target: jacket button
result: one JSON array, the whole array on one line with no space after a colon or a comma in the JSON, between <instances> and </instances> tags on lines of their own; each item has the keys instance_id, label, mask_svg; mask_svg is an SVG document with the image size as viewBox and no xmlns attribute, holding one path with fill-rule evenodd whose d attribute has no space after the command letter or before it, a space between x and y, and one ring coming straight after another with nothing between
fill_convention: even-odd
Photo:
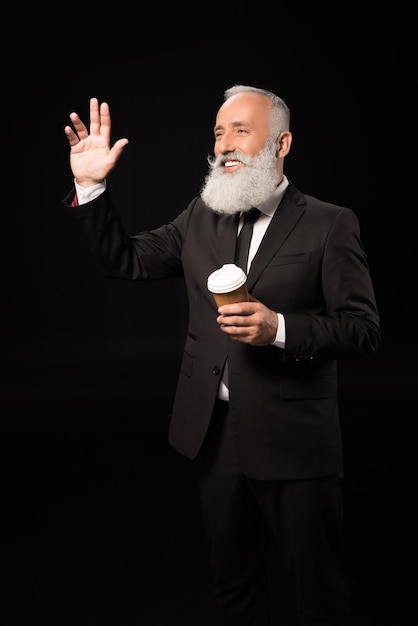
<instances>
[{"instance_id":1,"label":"jacket button","mask_svg":"<svg viewBox=\"0 0 418 626\"><path fill-rule=\"evenodd\" d=\"M214 366L214 367L212 371L213 374L217 376L219 375L221 370L220 370L219 366Z\"/></svg>"}]
</instances>

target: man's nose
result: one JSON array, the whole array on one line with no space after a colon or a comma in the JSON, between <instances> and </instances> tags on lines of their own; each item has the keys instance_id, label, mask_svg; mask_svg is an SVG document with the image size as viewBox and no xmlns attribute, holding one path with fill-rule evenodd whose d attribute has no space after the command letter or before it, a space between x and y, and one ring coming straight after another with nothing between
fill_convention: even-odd
<instances>
[{"instance_id":1,"label":"man's nose","mask_svg":"<svg viewBox=\"0 0 418 626\"><path fill-rule=\"evenodd\" d=\"M228 133L224 133L218 142L218 146L217 146L220 153L225 154L234 151L236 147L233 134Z\"/></svg>"}]
</instances>

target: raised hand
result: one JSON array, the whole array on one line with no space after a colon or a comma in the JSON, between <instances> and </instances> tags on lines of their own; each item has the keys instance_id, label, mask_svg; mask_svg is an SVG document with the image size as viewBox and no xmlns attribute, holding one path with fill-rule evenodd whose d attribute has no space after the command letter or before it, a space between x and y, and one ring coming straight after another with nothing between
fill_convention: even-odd
<instances>
[{"instance_id":1,"label":"raised hand","mask_svg":"<svg viewBox=\"0 0 418 626\"><path fill-rule=\"evenodd\" d=\"M84 187L88 187L104 181L116 164L128 142L127 138L118 139L111 148L110 146L111 126L111 120L108 103L104 102L99 105L97 98L90 98L90 133L75 111L69 115L73 126L66 126L64 130L70 145L70 166L77 183Z\"/></svg>"}]
</instances>

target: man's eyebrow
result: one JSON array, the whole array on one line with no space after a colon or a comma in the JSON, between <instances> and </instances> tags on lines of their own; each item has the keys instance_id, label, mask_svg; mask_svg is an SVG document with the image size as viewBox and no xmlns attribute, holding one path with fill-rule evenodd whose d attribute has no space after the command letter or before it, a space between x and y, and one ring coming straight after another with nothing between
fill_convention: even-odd
<instances>
[{"instance_id":1,"label":"man's eyebrow","mask_svg":"<svg viewBox=\"0 0 418 626\"><path fill-rule=\"evenodd\" d=\"M250 126L250 123L247 121L241 121L239 120L231 123L232 126L235 127ZM220 124L219 124L214 127L214 132L216 132L216 131L224 128L224 126Z\"/></svg>"}]
</instances>

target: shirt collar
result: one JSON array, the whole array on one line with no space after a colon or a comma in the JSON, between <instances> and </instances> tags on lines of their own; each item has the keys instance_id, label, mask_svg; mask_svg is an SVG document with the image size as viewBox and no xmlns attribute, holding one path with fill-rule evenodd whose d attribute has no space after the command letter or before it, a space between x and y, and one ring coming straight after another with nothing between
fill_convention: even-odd
<instances>
[{"instance_id":1,"label":"shirt collar","mask_svg":"<svg viewBox=\"0 0 418 626\"><path fill-rule=\"evenodd\" d=\"M289 181L285 175L281 182L276 188L271 196L257 207L261 212L272 218L280 202L289 183Z\"/></svg>"}]
</instances>

